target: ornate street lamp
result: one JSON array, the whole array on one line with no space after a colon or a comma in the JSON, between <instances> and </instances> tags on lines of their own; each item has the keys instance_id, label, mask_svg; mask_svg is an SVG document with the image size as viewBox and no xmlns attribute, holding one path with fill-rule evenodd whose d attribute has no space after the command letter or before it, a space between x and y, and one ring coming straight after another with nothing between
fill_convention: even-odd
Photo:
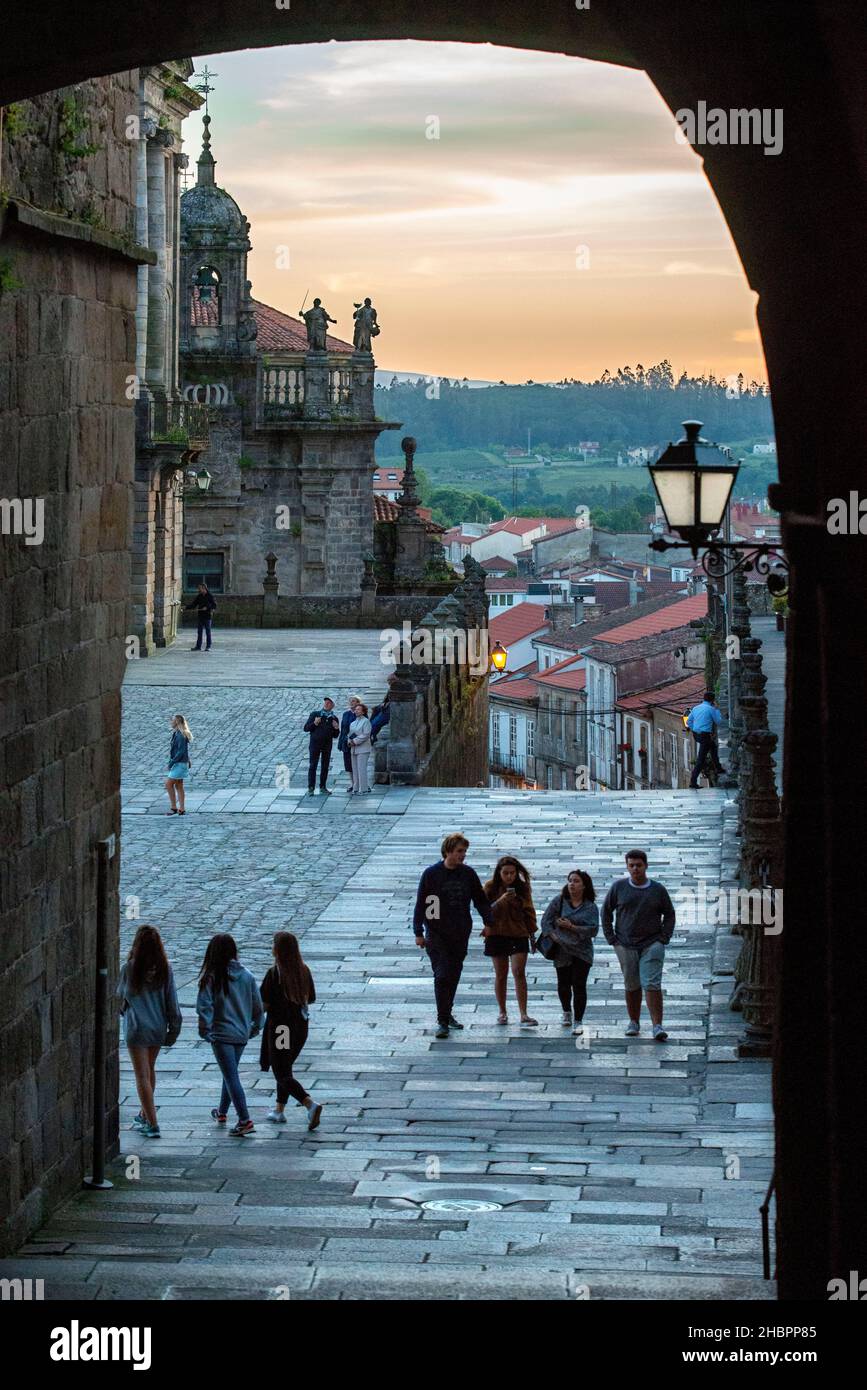
<instances>
[{"instance_id":1,"label":"ornate street lamp","mask_svg":"<svg viewBox=\"0 0 867 1390\"><path fill-rule=\"evenodd\" d=\"M208 492L210 488L212 480L212 476L203 465L198 471L191 469L187 471L186 476L187 482L191 490L194 486L198 492L203 494Z\"/></svg>"},{"instance_id":2,"label":"ornate street lamp","mask_svg":"<svg viewBox=\"0 0 867 1390\"><path fill-rule=\"evenodd\" d=\"M506 668L508 657L508 651L497 641L491 651L490 658L492 667L499 673L502 673Z\"/></svg>"},{"instance_id":3,"label":"ornate street lamp","mask_svg":"<svg viewBox=\"0 0 867 1390\"><path fill-rule=\"evenodd\" d=\"M701 438L701 422L685 421L684 438L666 448L657 461L648 468L669 532L675 532L681 539L673 542L658 533L658 524L651 528L654 535L649 548L661 552L676 548L688 548L696 559L702 550L701 562L707 576L717 579L741 569L755 568L756 572L767 577L768 588L775 594L787 588L787 563L773 544L730 541L719 537L740 465L727 449ZM771 556L777 572L771 572Z\"/></svg>"}]
</instances>

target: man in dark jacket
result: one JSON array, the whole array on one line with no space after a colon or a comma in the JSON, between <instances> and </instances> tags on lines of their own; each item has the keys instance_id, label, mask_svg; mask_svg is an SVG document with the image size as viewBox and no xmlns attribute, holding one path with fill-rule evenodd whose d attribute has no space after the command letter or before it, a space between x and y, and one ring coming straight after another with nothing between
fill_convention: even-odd
<instances>
[{"instance_id":1,"label":"man in dark jacket","mask_svg":"<svg viewBox=\"0 0 867 1390\"><path fill-rule=\"evenodd\" d=\"M309 746L308 794L315 795L317 763L320 769L320 790L322 795L330 795L327 785L327 779L333 740L340 734L340 724L334 712L334 701L329 697L324 697L322 708L312 711L304 726L304 731L310 735Z\"/></svg>"},{"instance_id":2,"label":"man in dark jacket","mask_svg":"<svg viewBox=\"0 0 867 1390\"><path fill-rule=\"evenodd\" d=\"M191 601L185 607L185 611L196 608L198 620L197 643L191 650L196 651L202 650L202 638L204 633L207 639L205 651L210 651L212 643L211 638L211 625L212 615L216 608L216 602L205 583L201 582L198 587L198 591Z\"/></svg>"},{"instance_id":3,"label":"man in dark jacket","mask_svg":"<svg viewBox=\"0 0 867 1390\"><path fill-rule=\"evenodd\" d=\"M447 835L441 845L442 860L424 870L419 882L413 920L413 929L417 947L427 950L433 971L437 1012L436 1038L448 1038L450 1028L462 1029L463 1025L454 1018L452 1009L472 928L470 905L474 906L486 925L492 922L492 911L477 873L463 862L470 843L461 833Z\"/></svg>"},{"instance_id":4,"label":"man in dark jacket","mask_svg":"<svg viewBox=\"0 0 867 1390\"><path fill-rule=\"evenodd\" d=\"M632 1037L639 1034L642 988L651 1018L654 1041L664 1042L668 1036L663 1024L662 973L666 946L670 940L675 926L675 910L665 886L647 876L647 856L644 850L634 849L625 854L628 877L617 879L606 895L601 914L602 929L606 939L613 946L623 973L628 1022L625 1035Z\"/></svg>"}]
</instances>

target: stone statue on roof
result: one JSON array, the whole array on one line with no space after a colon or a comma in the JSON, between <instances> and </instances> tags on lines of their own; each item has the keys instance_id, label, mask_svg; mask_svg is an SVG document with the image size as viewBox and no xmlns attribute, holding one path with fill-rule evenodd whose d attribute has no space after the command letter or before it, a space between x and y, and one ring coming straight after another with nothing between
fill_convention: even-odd
<instances>
[{"instance_id":1,"label":"stone statue on roof","mask_svg":"<svg viewBox=\"0 0 867 1390\"><path fill-rule=\"evenodd\" d=\"M363 303L354 303L355 312L353 316L355 323L353 339L353 345L356 352L371 353L371 339L381 332L377 322L377 313L368 296Z\"/></svg>"},{"instance_id":2,"label":"stone statue on roof","mask_svg":"<svg viewBox=\"0 0 867 1390\"><path fill-rule=\"evenodd\" d=\"M304 321L306 326L308 339L308 351L326 352L327 325L331 323L336 324L336 320L331 318L322 304L321 299L317 297L313 302L311 309L306 311L299 311L299 315Z\"/></svg>"}]
</instances>

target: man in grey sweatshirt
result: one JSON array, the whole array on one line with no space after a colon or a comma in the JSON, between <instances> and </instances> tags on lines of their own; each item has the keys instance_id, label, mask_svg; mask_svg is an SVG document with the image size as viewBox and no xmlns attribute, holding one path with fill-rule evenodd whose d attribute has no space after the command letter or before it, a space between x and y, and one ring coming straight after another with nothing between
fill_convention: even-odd
<instances>
[{"instance_id":1,"label":"man in grey sweatshirt","mask_svg":"<svg viewBox=\"0 0 867 1390\"><path fill-rule=\"evenodd\" d=\"M653 1028L653 1039L662 1042L668 1037L663 1025L662 973L666 946L670 940L675 926L675 911L668 892L663 885L647 876L647 855L642 849L628 851L625 857L628 877L617 879L607 893L602 909L601 920L603 933L617 955L623 972L626 1004L629 1021L625 1031L628 1037L640 1034L640 1013L643 988Z\"/></svg>"}]
</instances>

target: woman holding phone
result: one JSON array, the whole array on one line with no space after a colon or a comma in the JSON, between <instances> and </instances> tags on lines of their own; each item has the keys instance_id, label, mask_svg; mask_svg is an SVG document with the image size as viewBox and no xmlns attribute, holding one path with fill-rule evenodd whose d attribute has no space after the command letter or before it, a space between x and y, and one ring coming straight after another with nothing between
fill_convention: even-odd
<instances>
[{"instance_id":1,"label":"woman holding phone","mask_svg":"<svg viewBox=\"0 0 867 1390\"><path fill-rule=\"evenodd\" d=\"M493 924L482 929L485 940L485 955L492 959L494 968L494 990L499 1011L497 1021L501 1025L508 1024L507 1003L507 985L510 964L522 1027L538 1027L537 1021L529 1016L527 1010L527 985L525 968L528 954L534 947L536 931L536 914L532 899L529 872L517 858L507 855L498 860L492 878L484 886L485 893L492 906Z\"/></svg>"}]
</instances>

